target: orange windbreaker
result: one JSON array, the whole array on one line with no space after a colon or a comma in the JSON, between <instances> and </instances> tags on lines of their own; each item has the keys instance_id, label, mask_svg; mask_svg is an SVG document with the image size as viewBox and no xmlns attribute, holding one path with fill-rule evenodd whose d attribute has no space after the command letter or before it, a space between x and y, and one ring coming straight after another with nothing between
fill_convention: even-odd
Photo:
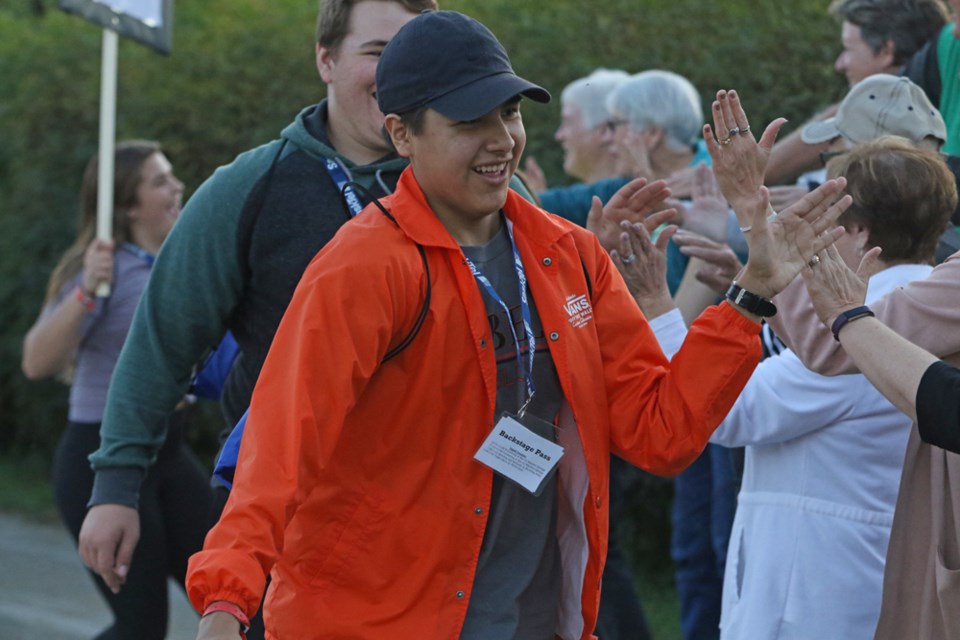
<instances>
[{"instance_id":1,"label":"orange windbreaker","mask_svg":"<svg viewBox=\"0 0 960 640\"><path fill-rule=\"evenodd\" d=\"M269 571L273 578L263 609L269 638L457 639L466 613L490 501L492 472L472 458L495 423L496 366L484 300L459 247L429 208L410 168L405 171L394 195L383 200L397 224L371 206L344 227L309 265L281 322L254 393L231 496L222 517L190 563L187 587L192 604L201 612L212 600L231 600L254 614ZM607 533L608 462L611 451L660 476L677 473L696 458L759 362L758 326L724 304L709 309L693 324L683 347L669 363L618 273L592 233L541 211L511 191L505 206L566 400L558 421L558 442L566 449L559 468L558 531L563 570L558 638L589 638L596 620ZM415 242L425 247L433 286L429 313L418 335L400 355L381 364L382 357L409 333L425 299L426 275Z\"/></svg>"}]
</instances>

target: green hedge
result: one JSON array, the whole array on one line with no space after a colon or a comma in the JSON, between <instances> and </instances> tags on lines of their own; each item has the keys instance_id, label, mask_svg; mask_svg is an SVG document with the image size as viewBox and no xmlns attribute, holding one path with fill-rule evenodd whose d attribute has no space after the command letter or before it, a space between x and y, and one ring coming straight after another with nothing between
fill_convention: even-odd
<instances>
[{"instance_id":1,"label":"green hedge","mask_svg":"<svg viewBox=\"0 0 960 640\"><path fill-rule=\"evenodd\" d=\"M78 186L85 161L97 150L100 29L57 10L55 0L5 0L0 11L0 271L0 456L48 460L65 421L66 390L57 382L27 382L19 368L22 337L37 315L50 269L73 236ZM839 28L826 14L827 0L782 2L678 0L449 0L443 7L468 12L489 25L509 49L516 71L558 94L565 84L601 66L635 71L665 67L687 76L702 93L706 114L712 94L719 88L738 88L755 125L783 115L797 125L809 114L842 94L844 83L831 72L838 46ZM244 150L274 138L299 110L325 94L314 67L313 38L316 4L302 0L182 0L176 4L173 56L163 58L128 40L120 45L117 136L160 139L190 193L216 168ZM646 572L669 573L667 518L672 485L644 475L628 496L628 518L620 524L635 560ZM556 99L551 105L525 108L529 152L537 156L553 184L562 183L561 154L552 137L560 116ZM209 458L215 445L208 430L194 440ZM218 423L216 410L209 406L200 412L209 426Z\"/></svg>"}]
</instances>

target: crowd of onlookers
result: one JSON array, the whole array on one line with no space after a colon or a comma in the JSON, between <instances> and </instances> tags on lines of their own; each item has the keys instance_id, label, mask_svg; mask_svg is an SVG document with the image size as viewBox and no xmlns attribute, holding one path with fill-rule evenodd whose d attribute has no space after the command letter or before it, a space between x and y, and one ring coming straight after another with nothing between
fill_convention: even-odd
<instances>
[{"instance_id":1,"label":"crowd of onlookers","mask_svg":"<svg viewBox=\"0 0 960 640\"><path fill-rule=\"evenodd\" d=\"M556 135L572 185L551 185L533 157L521 158L525 137L517 97L545 103L548 92L516 75L495 37L473 20L437 9L435 0L324 0L317 22L316 63L328 97L302 110L278 139L244 153L209 177L179 214L183 187L156 142L128 141L116 146L113 239L96 238L96 162L85 174L77 239L52 273L43 311L24 340L23 370L30 379L62 374L71 383L69 419L54 464L57 505L116 620L100 638L164 638L167 576L187 584L206 638L321 637L652 638L617 528L637 468L674 477L670 543L684 638L855 638L944 640L960 636L960 373L960 237L960 33L958 0L833 0L842 49L835 66L851 83L844 99L779 140L783 120L749 121L749 97L730 91L698 88L673 70L597 70L562 89ZM183 409L212 379L229 431L239 421L229 481L209 480L183 442ZM508 469L477 462L497 455L496 432L562 446L563 454L527 493Z\"/></svg>"}]
</instances>

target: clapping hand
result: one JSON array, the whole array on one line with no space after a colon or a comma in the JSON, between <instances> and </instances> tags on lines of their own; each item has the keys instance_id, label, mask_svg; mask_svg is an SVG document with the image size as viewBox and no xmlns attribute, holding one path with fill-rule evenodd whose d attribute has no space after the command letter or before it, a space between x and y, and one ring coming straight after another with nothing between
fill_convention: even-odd
<instances>
[{"instance_id":1,"label":"clapping hand","mask_svg":"<svg viewBox=\"0 0 960 640\"><path fill-rule=\"evenodd\" d=\"M712 167L721 191L726 199L739 215L741 207L754 203L759 197L759 191L764 183L765 173L770 154L780 129L787 121L783 118L777 118L767 126L758 142L751 131L749 121L736 92L720 90L712 106L714 125L706 124L703 129L704 139L712 160Z\"/></svg>"},{"instance_id":2,"label":"clapping hand","mask_svg":"<svg viewBox=\"0 0 960 640\"><path fill-rule=\"evenodd\" d=\"M869 276L878 270L881 265L879 257L881 251L880 247L871 248L863 257L856 273L846 265L836 248L831 246L818 253L815 265L806 267L801 273L818 316L829 328L840 313L864 304Z\"/></svg>"},{"instance_id":3,"label":"clapping hand","mask_svg":"<svg viewBox=\"0 0 960 640\"><path fill-rule=\"evenodd\" d=\"M662 224L671 220L677 214L674 208L664 208L664 202L670 195L670 191L662 179L648 184L646 179L640 178L631 181L619 189L604 206L598 197L593 198L591 209L587 216L586 227L597 236L603 248L608 252L619 249L622 230L620 224L624 222L643 224L649 233Z\"/></svg>"},{"instance_id":4,"label":"clapping hand","mask_svg":"<svg viewBox=\"0 0 960 640\"><path fill-rule=\"evenodd\" d=\"M719 187L734 209L748 244L749 260L738 280L742 287L765 298L771 298L785 287L815 255L843 235L843 229L836 226L836 220L852 201L849 196L839 197L846 184L844 177L828 181L779 214L770 207L768 190L763 185L765 167L778 131L785 121L781 118L768 125L758 143L753 137L747 117L735 92L719 91L712 108L714 126L705 125L704 132ZM715 129L718 139L712 137Z\"/></svg>"},{"instance_id":5,"label":"clapping hand","mask_svg":"<svg viewBox=\"0 0 960 640\"><path fill-rule=\"evenodd\" d=\"M646 316L652 318L672 309L674 305L666 282L666 249L668 241L677 229L673 224L662 230L654 243L646 227L642 224L622 222L619 248L610 252L611 258L624 279L631 293Z\"/></svg>"},{"instance_id":6,"label":"clapping hand","mask_svg":"<svg viewBox=\"0 0 960 640\"><path fill-rule=\"evenodd\" d=\"M720 190L712 170L704 163L700 163L693 171L693 183L691 189L692 198L689 203L670 200L669 204L678 210L684 229L694 232L720 242L726 240L729 207Z\"/></svg>"},{"instance_id":7,"label":"clapping hand","mask_svg":"<svg viewBox=\"0 0 960 640\"><path fill-rule=\"evenodd\" d=\"M689 231L680 230L673 236L673 240L683 255L698 259L703 262L692 262L691 265L696 265L697 270L694 275L697 280L721 295L726 292L732 282L744 267L735 253L728 245Z\"/></svg>"}]
</instances>

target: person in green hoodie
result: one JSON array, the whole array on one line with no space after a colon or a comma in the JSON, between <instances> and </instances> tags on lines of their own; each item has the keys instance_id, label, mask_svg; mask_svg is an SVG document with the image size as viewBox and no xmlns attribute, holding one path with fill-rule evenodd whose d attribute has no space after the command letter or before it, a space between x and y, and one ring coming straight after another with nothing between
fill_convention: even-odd
<instances>
[{"instance_id":1,"label":"person in green hoodie","mask_svg":"<svg viewBox=\"0 0 960 640\"><path fill-rule=\"evenodd\" d=\"M375 69L381 51L401 26L426 9L437 9L435 0L327 0L321 3L316 40L316 65L327 90L327 98L302 110L278 139L244 153L209 177L188 202L153 268L151 281L137 310L112 380L101 428L101 446L90 458L96 476L89 509L80 533L80 556L117 593L123 585L140 533L138 502L140 485L166 436L166 421L190 385L195 365L230 329L241 349L226 381L221 401L227 424L232 426L245 410L273 335L306 265L348 219L373 198L391 193L406 163L381 135L383 119L376 102ZM210 524L217 519L227 494L222 488ZM350 181L361 188L347 187L343 206L340 191Z\"/></svg>"}]
</instances>

